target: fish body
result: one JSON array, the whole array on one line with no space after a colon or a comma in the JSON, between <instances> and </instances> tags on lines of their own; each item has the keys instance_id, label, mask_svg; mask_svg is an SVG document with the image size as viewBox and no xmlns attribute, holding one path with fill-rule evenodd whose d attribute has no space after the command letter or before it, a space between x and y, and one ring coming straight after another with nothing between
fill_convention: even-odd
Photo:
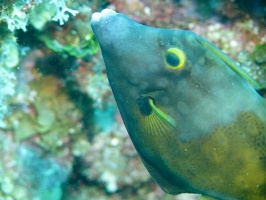
<instances>
[{"instance_id":1,"label":"fish body","mask_svg":"<svg viewBox=\"0 0 266 200\"><path fill-rule=\"evenodd\" d=\"M132 141L145 166L153 178L164 191L171 194L188 193L197 193L218 199L235 200L266 200L266 101L255 91L256 83L229 58L212 44L203 38L190 31L154 28L140 24L119 13L106 9L100 13L96 13L92 16L91 25L96 37L99 42L107 70L108 79L125 125Z\"/></svg>"}]
</instances>

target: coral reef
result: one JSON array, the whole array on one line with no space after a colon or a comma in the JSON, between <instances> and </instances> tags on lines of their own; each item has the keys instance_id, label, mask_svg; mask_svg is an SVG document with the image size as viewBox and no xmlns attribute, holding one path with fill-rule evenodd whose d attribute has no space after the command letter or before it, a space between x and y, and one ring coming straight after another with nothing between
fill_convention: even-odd
<instances>
[{"instance_id":1,"label":"coral reef","mask_svg":"<svg viewBox=\"0 0 266 200\"><path fill-rule=\"evenodd\" d=\"M1 185L0 190L0 199L14 199L18 200L27 199L52 199L57 200L61 199L62 193L60 196L61 188L61 184L66 181L68 172L67 173L68 168L67 163L63 164L56 159L52 157L48 157L43 155L43 151L35 146L31 146L28 144L19 144L13 141L11 132L6 132L0 131L0 151L3 156L0 161L0 181Z\"/></svg>"},{"instance_id":2,"label":"coral reef","mask_svg":"<svg viewBox=\"0 0 266 200\"><path fill-rule=\"evenodd\" d=\"M0 75L1 73L0 80L1 93L0 100L0 126L1 128L5 127L4 117L5 117L8 112L8 98L14 95L15 91L15 77L13 73L6 69L0 66Z\"/></svg>"},{"instance_id":3,"label":"coral reef","mask_svg":"<svg viewBox=\"0 0 266 200\"><path fill-rule=\"evenodd\" d=\"M193 199L193 197L173 196L163 193L150 177L139 158L127 134L120 117L108 83L104 64L100 54L98 44L93 35L89 24L92 13L108 7L124 13L140 23L158 27L189 29L207 38L240 64L240 66L258 81L262 88L261 93L266 96L266 69L266 38L264 1L216 1L210 0L206 1L184 0L175 1L171 0L160 1L156 0L73 0L2 0L0 4L0 85L1 89L0 102L0 152L2 156L0 160L0 200L48 199L55 200L64 199L68 200L103 199L143 199L147 200L152 199Z\"/></svg>"},{"instance_id":4,"label":"coral reef","mask_svg":"<svg viewBox=\"0 0 266 200\"><path fill-rule=\"evenodd\" d=\"M41 29L45 24L47 22L51 20L55 21L59 21L60 25L64 24L70 17L69 13L74 16L79 13L77 10L71 9L66 6L65 0L53 0L51 1L43 0L27 1L13 0L11 1L4 1L1 6L2 6L2 11L0 17L0 22L7 24L7 28L11 31L18 30L16 29L21 29L25 32L27 30L26 26L27 26L30 20L31 25L35 25L35 28Z\"/></svg>"},{"instance_id":5,"label":"coral reef","mask_svg":"<svg viewBox=\"0 0 266 200\"><path fill-rule=\"evenodd\" d=\"M131 186L138 187L142 184L149 181L150 178L142 164L138 164L140 161L135 150L131 143L126 131L124 127L120 125L114 127L108 132L98 134L94 139L93 143L87 155L84 159L84 161L91 168L88 168L83 172L86 177L91 180L95 180L103 183L106 191L113 193L120 189L127 187L133 187Z\"/></svg>"}]
</instances>

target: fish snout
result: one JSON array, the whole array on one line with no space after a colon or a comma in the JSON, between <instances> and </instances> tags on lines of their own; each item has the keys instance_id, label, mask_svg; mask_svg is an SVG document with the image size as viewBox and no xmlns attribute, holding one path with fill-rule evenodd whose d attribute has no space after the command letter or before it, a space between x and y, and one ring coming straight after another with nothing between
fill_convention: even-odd
<instances>
[{"instance_id":1,"label":"fish snout","mask_svg":"<svg viewBox=\"0 0 266 200\"><path fill-rule=\"evenodd\" d=\"M93 13L91 20L92 25L93 24L96 23L98 23L102 20L105 20L115 15L117 15L117 12L114 11L110 9L105 9L100 12L97 12Z\"/></svg>"}]
</instances>

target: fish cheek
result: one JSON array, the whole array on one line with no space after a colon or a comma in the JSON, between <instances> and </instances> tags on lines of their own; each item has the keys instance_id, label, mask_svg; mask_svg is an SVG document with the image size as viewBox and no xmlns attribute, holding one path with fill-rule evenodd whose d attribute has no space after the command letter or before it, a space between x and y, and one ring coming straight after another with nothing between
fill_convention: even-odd
<instances>
[{"instance_id":1,"label":"fish cheek","mask_svg":"<svg viewBox=\"0 0 266 200\"><path fill-rule=\"evenodd\" d=\"M138 98L138 105L140 110L140 114L139 119L137 138L138 138L136 148L144 164L152 176L155 180L162 188L165 192L170 193L175 193L186 192L185 188L189 188L189 187L185 180L178 176L169 166L171 166L179 153L177 148L178 144L175 138L175 124L171 121L171 117L166 114L162 108L158 108L156 104L157 102L150 97L145 95Z\"/></svg>"}]
</instances>

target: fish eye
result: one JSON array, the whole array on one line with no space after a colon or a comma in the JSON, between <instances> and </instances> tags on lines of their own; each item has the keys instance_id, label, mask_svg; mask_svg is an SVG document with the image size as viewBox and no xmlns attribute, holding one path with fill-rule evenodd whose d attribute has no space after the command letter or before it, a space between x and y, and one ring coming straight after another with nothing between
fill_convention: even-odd
<instances>
[{"instance_id":1,"label":"fish eye","mask_svg":"<svg viewBox=\"0 0 266 200\"><path fill-rule=\"evenodd\" d=\"M184 52L181 50L177 48L170 48L168 49L167 50L165 56L165 61L167 65L168 66L173 69L179 69L183 67L185 62L186 57L185 56Z\"/></svg>"}]
</instances>

